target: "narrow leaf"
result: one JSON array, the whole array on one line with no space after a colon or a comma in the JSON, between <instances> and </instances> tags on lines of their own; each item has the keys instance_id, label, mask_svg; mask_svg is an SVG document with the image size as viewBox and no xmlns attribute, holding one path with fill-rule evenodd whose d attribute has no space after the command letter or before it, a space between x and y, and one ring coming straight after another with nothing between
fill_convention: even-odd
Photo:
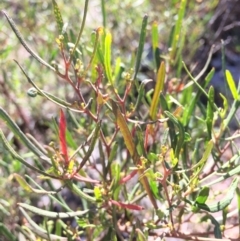
<instances>
[{"instance_id":1,"label":"narrow leaf","mask_svg":"<svg viewBox=\"0 0 240 241\"><path fill-rule=\"evenodd\" d=\"M16 173L12 175L14 176L14 177L24 190L28 191L26 192L41 194L54 194L57 192L51 191L49 191L37 189L31 187L25 180L25 179Z\"/></svg>"},{"instance_id":2,"label":"narrow leaf","mask_svg":"<svg viewBox=\"0 0 240 241\"><path fill-rule=\"evenodd\" d=\"M176 24L175 24L173 36L171 46L171 55L170 53L171 60L175 60L174 59L176 52L177 47L180 39L182 26L183 19L185 12L186 8L187 0L181 0L180 6L178 12L178 16Z\"/></svg>"},{"instance_id":3,"label":"narrow leaf","mask_svg":"<svg viewBox=\"0 0 240 241\"><path fill-rule=\"evenodd\" d=\"M223 118L221 119L225 118L228 108L229 104L228 106L228 100L227 99L223 94L219 93L219 94L223 101L223 107L224 108L220 109L220 113L219 113L221 118Z\"/></svg>"},{"instance_id":4,"label":"narrow leaf","mask_svg":"<svg viewBox=\"0 0 240 241\"><path fill-rule=\"evenodd\" d=\"M171 141L171 147L175 149L175 148L177 144L177 136L176 134L174 125L172 121L170 120L167 121L167 122L169 130L169 133ZM160 97L160 101L161 107L163 111L169 111L168 105L166 100L163 94L161 92Z\"/></svg>"},{"instance_id":5,"label":"narrow leaf","mask_svg":"<svg viewBox=\"0 0 240 241\"><path fill-rule=\"evenodd\" d=\"M204 87L207 87L209 83L213 77L215 73L215 68L212 68L210 72L209 72L205 78L204 85Z\"/></svg>"},{"instance_id":6,"label":"narrow leaf","mask_svg":"<svg viewBox=\"0 0 240 241\"><path fill-rule=\"evenodd\" d=\"M202 204L204 204L206 201L209 195L209 187L203 187L200 191L195 201L196 202Z\"/></svg>"},{"instance_id":7,"label":"narrow leaf","mask_svg":"<svg viewBox=\"0 0 240 241\"><path fill-rule=\"evenodd\" d=\"M19 207L19 209L23 215L26 219L26 220L30 226L28 226L31 230L34 233L47 240L50 238L51 241L67 241L68 239L64 237L59 236L51 234L48 234L48 232L35 223L31 218L25 211L22 207Z\"/></svg>"},{"instance_id":8,"label":"narrow leaf","mask_svg":"<svg viewBox=\"0 0 240 241\"><path fill-rule=\"evenodd\" d=\"M143 207L138 205L132 204L126 204L118 201L112 200L110 200L111 203L121 208L133 210L137 210L139 211L144 209Z\"/></svg>"},{"instance_id":9,"label":"narrow leaf","mask_svg":"<svg viewBox=\"0 0 240 241\"><path fill-rule=\"evenodd\" d=\"M138 48L137 53L135 68L133 79L134 81L136 78L140 67L141 61L141 59L144 47L145 39L146 35L146 31L147 25L148 17L146 14L143 19L142 24L140 36Z\"/></svg>"},{"instance_id":10,"label":"narrow leaf","mask_svg":"<svg viewBox=\"0 0 240 241\"><path fill-rule=\"evenodd\" d=\"M213 216L209 214L208 216L214 226L214 235L216 239L222 239L222 237L220 225L217 221Z\"/></svg>"},{"instance_id":11,"label":"narrow leaf","mask_svg":"<svg viewBox=\"0 0 240 241\"><path fill-rule=\"evenodd\" d=\"M185 135L185 131L183 126L181 122L172 114L168 111L163 112L169 117L169 120L173 122L173 124L177 126L179 130L178 136L178 140L176 144L175 153L176 158L179 159L180 152L182 147L184 143Z\"/></svg>"},{"instance_id":12,"label":"narrow leaf","mask_svg":"<svg viewBox=\"0 0 240 241\"><path fill-rule=\"evenodd\" d=\"M88 195L84 192L76 185L69 180L66 180L65 183L68 188L77 195L82 198L88 201L92 202L96 202L96 199L93 197Z\"/></svg>"},{"instance_id":13,"label":"narrow leaf","mask_svg":"<svg viewBox=\"0 0 240 241\"><path fill-rule=\"evenodd\" d=\"M101 121L99 121L89 137L88 136L87 142L90 141L90 144L88 149L80 164L78 168L78 171L82 168L89 159L93 151L97 140L99 136L99 134L101 127ZM78 150L81 148L76 149Z\"/></svg>"},{"instance_id":14,"label":"narrow leaf","mask_svg":"<svg viewBox=\"0 0 240 241\"><path fill-rule=\"evenodd\" d=\"M208 94L208 99L207 110L206 121L208 133L208 139L210 140L212 137L213 118L214 118L213 108L214 104L214 90L213 86L210 86L210 88Z\"/></svg>"},{"instance_id":15,"label":"narrow leaf","mask_svg":"<svg viewBox=\"0 0 240 241\"><path fill-rule=\"evenodd\" d=\"M235 177L230 186L228 190L228 192L224 198L217 202L216 203L207 205L208 204L201 204L197 203L195 204L198 208L211 212L217 212L222 210L226 208L231 202L233 198L237 187L238 187L239 177Z\"/></svg>"},{"instance_id":16,"label":"narrow leaf","mask_svg":"<svg viewBox=\"0 0 240 241\"><path fill-rule=\"evenodd\" d=\"M100 182L97 180L92 179L88 177L81 176L80 174L76 173L73 177L74 180L87 183L95 183L96 184Z\"/></svg>"},{"instance_id":17,"label":"narrow leaf","mask_svg":"<svg viewBox=\"0 0 240 241\"><path fill-rule=\"evenodd\" d=\"M238 92L236 87L235 82L230 71L228 70L227 69L225 73L226 75L226 79L232 95L235 100L238 100Z\"/></svg>"},{"instance_id":18,"label":"narrow leaf","mask_svg":"<svg viewBox=\"0 0 240 241\"><path fill-rule=\"evenodd\" d=\"M136 154L135 145L131 134L129 130L126 122L119 108L115 102L113 100L112 102L112 106L113 112L117 121L117 125L118 125L123 136L125 143L126 146L129 152L132 157ZM135 159L134 162L135 165L137 165L138 160Z\"/></svg>"},{"instance_id":19,"label":"narrow leaf","mask_svg":"<svg viewBox=\"0 0 240 241\"><path fill-rule=\"evenodd\" d=\"M158 25L156 21L154 21L152 25L152 45L154 52L158 46L159 42L158 44L159 41L158 36Z\"/></svg>"},{"instance_id":20,"label":"narrow leaf","mask_svg":"<svg viewBox=\"0 0 240 241\"><path fill-rule=\"evenodd\" d=\"M72 59L78 46L82 35L86 20L88 9L88 5L89 1L87 0L85 0L85 3L83 11L83 16L82 18L80 30L78 34L77 39L72 50L71 55L71 59Z\"/></svg>"},{"instance_id":21,"label":"narrow leaf","mask_svg":"<svg viewBox=\"0 0 240 241\"><path fill-rule=\"evenodd\" d=\"M90 211L88 210L81 211L67 212L57 212L47 211L30 205L23 203L18 203L19 206L29 211L38 215L50 218L58 218L62 219L75 217L79 217L84 215L88 213Z\"/></svg>"},{"instance_id":22,"label":"narrow leaf","mask_svg":"<svg viewBox=\"0 0 240 241\"><path fill-rule=\"evenodd\" d=\"M63 108L66 108L74 112L80 113L84 112L77 109L71 108L72 106L73 105L69 103L56 97L55 96L44 91L39 88L30 78L27 74L26 72L20 64L15 60L14 60L17 64L29 82L30 83L31 83L38 92L38 95L42 95L43 96L55 104Z\"/></svg>"},{"instance_id":23,"label":"narrow leaf","mask_svg":"<svg viewBox=\"0 0 240 241\"><path fill-rule=\"evenodd\" d=\"M158 71L160 64L160 52L158 47L159 43L158 32L158 25L156 21L154 21L152 25L152 45L155 63L156 72Z\"/></svg>"},{"instance_id":24,"label":"narrow leaf","mask_svg":"<svg viewBox=\"0 0 240 241\"><path fill-rule=\"evenodd\" d=\"M137 236L137 240L140 241L147 241L147 239L144 234L143 231L138 228L136 228L136 231L135 229Z\"/></svg>"},{"instance_id":25,"label":"narrow leaf","mask_svg":"<svg viewBox=\"0 0 240 241\"><path fill-rule=\"evenodd\" d=\"M138 170L133 170L131 173L124 177L119 181L120 184L124 184L125 183L135 176L138 172Z\"/></svg>"},{"instance_id":26,"label":"narrow leaf","mask_svg":"<svg viewBox=\"0 0 240 241\"><path fill-rule=\"evenodd\" d=\"M37 168L33 165L30 164L26 161L20 156L18 155L7 140L3 133L1 129L0 130L0 138L4 145L4 146L10 153L14 158L23 164L27 167L45 176L47 176L53 178L59 179L60 178L51 175Z\"/></svg>"},{"instance_id":27,"label":"narrow leaf","mask_svg":"<svg viewBox=\"0 0 240 241\"><path fill-rule=\"evenodd\" d=\"M50 159L43 153L36 147L38 146L33 145L33 144L26 136L17 125L11 118L5 110L1 107L0 108L0 118L4 120L4 121L8 126L17 138L30 150L36 155L47 162L50 163Z\"/></svg>"},{"instance_id":28,"label":"narrow leaf","mask_svg":"<svg viewBox=\"0 0 240 241\"><path fill-rule=\"evenodd\" d=\"M138 87L138 92L137 99L135 103L135 105L132 112L135 112L138 108L139 104L140 104L145 92L145 85L153 80L147 79L146 79L142 81L139 88Z\"/></svg>"},{"instance_id":29,"label":"narrow leaf","mask_svg":"<svg viewBox=\"0 0 240 241\"><path fill-rule=\"evenodd\" d=\"M16 241L18 240L17 237L14 236L11 230L10 231L8 226L7 228L3 223L0 223L0 233L4 236L2 237L4 241L5 240L4 238L7 238L5 239L7 240L12 241Z\"/></svg>"},{"instance_id":30,"label":"narrow leaf","mask_svg":"<svg viewBox=\"0 0 240 241\"><path fill-rule=\"evenodd\" d=\"M149 113L152 120L156 120L157 109L159 101L160 95L160 94L163 90L164 83L165 79L165 66L164 62L162 62L158 71L157 76L156 84L152 101L150 109L150 113Z\"/></svg>"},{"instance_id":31,"label":"narrow leaf","mask_svg":"<svg viewBox=\"0 0 240 241\"><path fill-rule=\"evenodd\" d=\"M113 85L112 73L111 62L111 46L112 38L111 33L108 32L105 37L105 47L104 52L105 50L104 59L104 63L106 75L109 82Z\"/></svg>"},{"instance_id":32,"label":"narrow leaf","mask_svg":"<svg viewBox=\"0 0 240 241\"><path fill-rule=\"evenodd\" d=\"M27 44L24 40L22 36L16 26L13 20L12 21L12 17L11 19L6 12L2 10L3 15L4 14L8 21L12 29L20 42L23 46L30 54L32 56L38 61L42 64L54 71L55 71L55 68L50 65L46 62L33 51Z\"/></svg>"},{"instance_id":33,"label":"narrow leaf","mask_svg":"<svg viewBox=\"0 0 240 241\"><path fill-rule=\"evenodd\" d=\"M67 149L66 136L66 121L65 116L62 110L60 110L60 114L59 131L59 135L61 151L63 156L65 160L65 165L67 166L69 163L68 153Z\"/></svg>"},{"instance_id":34,"label":"narrow leaf","mask_svg":"<svg viewBox=\"0 0 240 241\"><path fill-rule=\"evenodd\" d=\"M116 120L124 139L125 144L130 154L133 159L133 161L136 166L139 164L140 158L137 152L132 136L129 130L126 122L119 108L116 103L113 100L111 101L113 113L115 116ZM155 199L150 188L147 178L142 174L144 174L143 170L139 169L138 171L140 176L143 175L143 176L140 180L140 181L145 189L155 209L159 208L158 207Z\"/></svg>"},{"instance_id":35,"label":"narrow leaf","mask_svg":"<svg viewBox=\"0 0 240 241\"><path fill-rule=\"evenodd\" d=\"M240 223L240 189L238 186L236 190L237 198L237 202L238 216L238 223ZM240 225L239 227L239 234L240 232Z\"/></svg>"}]
</instances>

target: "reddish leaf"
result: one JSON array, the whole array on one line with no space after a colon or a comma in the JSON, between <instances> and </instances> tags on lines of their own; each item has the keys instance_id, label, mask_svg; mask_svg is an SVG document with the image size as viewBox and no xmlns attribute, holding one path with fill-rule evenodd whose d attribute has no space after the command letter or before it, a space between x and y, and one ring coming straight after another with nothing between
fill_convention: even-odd
<instances>
[{"instance_id":1,"label":"reddish leaf","mask_svg":"<svg viewBox=\"0 0 240 241\"><path fill-rule=\"evenodd\" d=\"M60 116L59 131L60 147L62 149L60 149L63 156L65 160L65 164L68 165L69 162L67 150L66 137L66 120L64 114L62 110L60 110Z\"/></svg>"},{"instance_id":2,"label":"reddish leaf","mask_svg":"<svg viewBox=\"0 0 240 241\"><path fill-rule=\"evenodd\" d=\"M142 210L145 209L141 206L133 204L127 204L113 200L110 200L111 203L119 207L126 209L135 210L139 210L137 211Z\"/></svg>"},{"instance_id":3,"label":"reddish leaf","mask_svg":"<svg viewBox=\"0 0 240 241\"><path fill-rule=\"evenodd\" d=\"M97 180L95 180L88 177L84 177L80 175L77 173L73 176L73 179L81 182L89 183L93 183L97 184L100 182Z\"/></svg>"},{"instance_id":4,"label":"reddish leaf","mask_svg":"<svg viewBox=\"0 0 240 241\"><path fill-rule=\"evenodd\" d=\"M135 176L138 172L138 170L135 170L131 172L131 173L124 177L119 181L120 184L124 184L125 183Z\"/></svg>"}]
</instances>

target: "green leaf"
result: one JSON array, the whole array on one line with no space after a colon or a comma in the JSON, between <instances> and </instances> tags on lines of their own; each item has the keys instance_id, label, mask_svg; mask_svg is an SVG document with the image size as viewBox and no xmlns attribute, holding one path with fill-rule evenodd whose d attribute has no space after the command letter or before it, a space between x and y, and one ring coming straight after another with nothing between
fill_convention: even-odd
<instances>
[{"instance_id":1,"label":"green leaf","mask_svg":"<svg viewBox=\"0 0 240 241\"><path fill-rule=\"evenodd\" d=\"M99 186L95 186L94 189L94 194L96 201L102 201L102 194Z\"/></svg>"},{"instance_id":2,"label":"green leaf","mask_svg":"<svg viewBox=\"0 0 240 241\"><path fill-rule=\"evenodd\" d=\"M240 189L238 186L236 190L237 197L237 201L238 215L238 223L240 223Z\"/></svg>"},{"instance_id":3,"label":"green leaf","mask_svg":"<svg viewBox=\"0 0 240 241\"><path fill-rule=\"evenodd\" d=\"M191 141L191 137L189 133L187 132L185 132L184 137L184 142L188 142Z\"/></svg>"},{"instance_id":4,"label":"green leaf","mask_svg":"<svg viewBox=\"0 0 240 241\"><path fill-rule=\"evenodd\" d=\"M100 120L97 124L96 122L96 126L95 128L90 135L87 140L88 143L90 141L89 147L79 166L78 169L79 171L82 168L89 159L94 149L97 139L98 139L101 127L101 122ZM75 154L81 149L84 144L87 144L85 143L78 148L70 159L72 159Z\"/></svg>"},{"instance_id":5,"label":"green leaf","mask_svg":"<svg viewBox=\"0 0 240 241\"><path fill-rule=\"evenodd\" d=\"M112 146L111 147L111 151L109 156L109 160L107 160L111 163L114 159L115 158L116 158L118 147L119 146L117 142L113 142Z\"/></svg>"},{"instance_id":6,"label":"green leaf","mask_svg":"<svg viewBox=\"0 0 240 241\"><path fill-rule=\"evenodd\" d=\"M176 158L179 158L180 152L182 147L184 143L185 135L185 131L183 126L181 122L172 114L168 111L164 111L164 112L169 118L169 120L173 122L173 124L177 126L179 130L178 136L178 140L176 144L175 152Z\"/></svg>"},{"instance_id":7,"label":"green leaf","mask_svg":"<svg viewBox=\"0 0 240 241\"><path fill-rule=\"evenodd\" d=\"M205 78L204 85L204 87L207 87L209 83L213 77L215 73L215 68L212 68L210 72L209 72Z\"/></svg>"},{"instance_id":8,"label":"green leaf","mask_svg":"<svg viewBox=\"0 0 240 241\"><path fill-rule=\"evenodd\" d=\"M137 237L137 241L147 241L147 240L143 232L138 228L134 231L136 231Z\"/></svg>"},{"instance_id":9,"label":"green leaf","mask_svg":"<svg viewBox=\"0 0 240 241\"><path fill-rule=\"evenodd\" d=\"M79 217L84 215L88 213L90 211L88 210L81 211L67 212L57 212L47 211L30 205L23 203L18 203L19 206L29 211L38 215L50 218L57 218L62 219L75 217Z\"/></svg>"},{"instance_id":10,"label":"green leaf","mask_svg":"<svg viewBox=\"0 0 240 241\"><path fill-rule=\"evenodd\" d=\"M171 51L170 56L171 60L174 60L176 52L177 47L180 40L181 34L182 25L183 19L185 13L187 2L187 0L181 0L180 6L179 7L177 21L175 25L172 40L171 47Z\"/></svg>"},{"instance_id":11,"label":"green leaf","mask_svg":"<svg viewBox=\"0 0 240 241\"><path fill-rule=\"evenodd\" d=\"M149 180L149 184L152 191L156 199L157 198L159 201L161 198L159 195L158 182L157 182L151 178Z\"/></svg>"},{"instance_id":12,"label":"green leaf","mask_svg":"<svg viewBox=\"0 0 240 241\"><path fill-rule=\"evenodd\" d=\"M113 84L112 74L111 61L111 47L112 37L111 33L108 32L105 37L105 41L104 56L104 64L105 68L106 76L108 80L111 84L112 86Z\"/></svg>"},{"instance_id":13,"label":"green leaf","mask_svg":"<svg viewBox=\"0 0 240 241\"><path fill-rule=\"evenodd\" d=\"M14 158L19 161L27 167L37 172L49 177L56 178L57 180L57 177L50 175L47 173L37 168L33 165L32 165L25 161L22 157L18 155L7 140L3 133L1 129L0 130L0 138L3 143L5 148L9 151Z\"/></svg>"},{"instance_id":14,"label":"green leaf","mask_svg":"<svg viewBox=\"0 0 240 241\"><path fill-rule=\"evenodd\" d=\"M33 188L26 182L24 178L23 178L19 175L16 173L12 175L14 176L14 177L23 189L27 191L27 192L41 194L54 194L57 192L42 190Z\"/></svg>"},{"instance_id":15,"label":"green leaf","mask_svg":"<svg viewBox=\"0 0 240 241\"><path fill-rule=\"evenodd\" d=\"M140 36L138 48L137 53L136 61L135 65L135 69L134 73L133 80L136 80L136 78L140 67L142 54L143 52L145 40L146 35L146 31L148 19L148 17L146 14L143 19L142 24ZM137 83L136 81L134 82Z\"/></svg>"},{"instance_id":16,"label":"green leaf","mask_svg":"<svg viewBox=\"0 0 240 241\"><path fill-rule=\"evenodd\" d=\"M175 149L176 148L177 140L177 136L176 134L174 125L172 121L170 120L167 121L167 122L169 130L169 133L171 141L171 147ZM163 94L161 92L160 97L160 101L161 107L163 111L169 111L168 105L166 100Z\"/></svg>"},{"instance_id":17,"label":"green leaf","mask_svg":"<svg viewBox=\"0 0 240 241\"><path fill-rule=\"evenodd\" d=\"M126 121L121 112L120 109L116 103L112 100L111 101L111 102L113 113L116 119L117 124L123 137L125 144L132 158L135 165L136 166L139 164L140 158L139 154L137 152L136 147L134 143L133 138L129 129L127 125ZM142 174L144 174L142 169L140 169L138 170L139 176L142 176L142 178L140 180L150 199L155 209L157 209L157 204L155 199L150 188L147 178L143 175L143 177Z\"/></svg>"},{"instance_id":18,"label":"green leaf","mask_svg":"<svg viewBox=\"0 0 240 241\"><path fill-rule=\"evenodd\" d=\"M117 123L118 127L119 126L121 133L123 136L125 144L130 154L133 158L134 164L137 165L139 160L139 157L137 153L136 152L136 148L131 134L128 128L126 121L123 116L119 108L115 102L113 100L112 103L112 109L116 119ZM137 157L134 157L135 156Z\"/></svg>"},{"instance_id":19,"label":"green leaf","mask_svg":"<svg viewBox=\"0 0 240 241\"><path fill-rule=\"evenodd\" d=\"M223 101L223 109L220 110L220 116L223 120L225 118L228 108L228 100L227 99L223 94L219 93L219 94Z\"/></svg>"},{"instance_id":20,"label":"green leaf","mask_svg":"<svg viewBox=\"0 0 240 241\"><path fill-rule=\"evenodd\" d=\"M137 99L135 103L135 105L132 112L135 112L138 108L139 104L140 104L145 92L145 85L151 81L152 80L146 79L142 81L139 88L138 87L138 92Z\"/></svg>"},{"instance_id":21,"label":"green leaf","mask_svg":"<svg viewBox=\"0 0 240 241\"><path fill-rule=\"evenodd\" d=\"M105 5L105 1L103 0L101 0L101 7L103 22L103 27L106 28L107 18L106 9Z\"/></svg>"},{"instance_id":22,"label":"green leaf","mask_svg":"<svg viewBox=\"0 0 240 241\"><path fill-rule=\"evenodd\" d=\"M201 89L199 88L196 94L193 93L192 87L190 84L190 86L186 88L186 85L184 91L185 92L187 92L190 96L190 100L187 102L189 103L186 107L185 105L185 110L183 114L183 118L182 122L184 126L188 126L190 120L194 115L193 111L195 110L195 107L198 102L200 97L202 93L205 95L207 93L203 93ZM210 72L207 75L203 84L203 89L205 89L208 85L210 81L215 73L215 69L213 67ZM197 85L196 79L194 81ZM204 72L205 73L206 69Z\"/></svg>"},{"instance_id":23,"label":"green leaf","mask_svg":"<svg viewBox=\"0 0 240 241\"><path fill-rule=\"evenodd\" d=\"M194 170L194 174L191 178L191 180L190 180L188 185L189 185L194 182L201 172L207 161L209 156L211 153L213 146L213 140L211 140L206 144L206 148L201 159L196 165L192 166L189 170Z\"/></svg>"},{"instance_id":24,"label":"green leaf","mask_svg":"<svg viewBox=\"0 0 240 241\"><path fill-rule=\"evenodd\" d=\"M65 183L68 188L77 195L85 200L89 201L90 202L96 202L96 199L94 197L90 196L81 190L76 184L72 183L72 181L68 180L66 180Z\"/></svg>"},{"instance_id":25,"label":"green leaf","mask_svg":"<svg viewBox=\"0 0 240 241\"><path fill-rule=\"evenodd\" d=\"M2 223L0 223L0 233L4 236L2 237L4 241L5 240L4 238L5 236L6 240L11 241L16 241L18 240L17 237L15 237L9 229L10 228L8 228Z\"/></svg>"},{"instance_id":26,"label":"green leaf","mask_svg":"<svg viewBox=\"0 0 240 241\"><path fill-rule=\"evenodd\" d=\"M156 21L154 21L152 25L152 45L154 52L158 46L159 42L158 33L158 25Z\"/></svg>"},{"instance_id":27,"label":"green leaf","mask_svg":"<svg viewBox=\"0 0 240 241\"><path fill-rule=\"evenodd\" d=\"M93 224L89 224L89 221L84 219L80 219L78 220L77 221L77 222L79 226L80 227L84 229L87 228L94 228L97 226Z\"/></svg>"},{"instance_id":28,"label":"green leaf","mask_svg":"<svg viewBox=\"0 0 240 241\"><path fill-rule=\"evenodd\" d=\"M114 183L115 183L114 187L115 189L118 185L119 187L120 173L120 169L121 171L119 163L115 162L113 164L112 162L111 169L112 175L114 178Z\"/></svg>"},{"instance_id":29,"label":"green leaf","mask_svg":"<svg viewBox=\"0 0 240 241\"><path fill-rule=\"evenodd\" d=\"M71 59L72 59L76 50L79 45L79 44L82 34L85 24L88 10L88 6L89 0L85 0L85 4L84 7L82 20L80 30L78 35L74 46L71 53L71 57L70 55Z\"/></svg>"},{"instance_id":30,"label":"green leaf","mask_svg":"<svg viewBox=\"0 0 240 241\"><path fill-rule=\"evenodd\" d=\"M33 51L24 40L22 36L16 26L13 20L12 21L12 17L11 19L6 12L2 10L3 15L4 14L8 21L12 29L20 42L25 49L29 52L31 56L35 58L37 61L54 71L55 71L55 68L50 65L46 62Z\"/></svg>"},{"instance_id":31,"label":"green leaf","mask_svg":"<svg viewBox=\"0 0 240 241\"><path fill-rule=\"evenodd\" d=\"M80 111L77 109L71 108L72 106L72 104L68 103L63 100L62 100L57 97L53 96L53 95L41 90L31 79L27 74L26 72L20 64L15 60L14 60L17 64L29 82L30 83L31 83L38 92L38 94L43 96L45 97L52 102L57 105L63 108L67 108L72 111L80 113L82 113L82 111Z\"/></svg>"},{"instance_id":32,"label":"green leaf","mask_svg":"<svg viewBox=\"0 0 240 241\"><path fill-rule=\"evenodd\" d=\"M208 135L209 141L212 137L212 132L213 122L214 114L213 110L214 100L214 90L213 86L210 86L210 88L208 94L208 99L207 110L206 121L208 133Z\"/></svg>"},{"instance_id":33,"label":"green leaf","mask_svg":"<svg viewBox=\"0 0 240 241\"><path fill-rule=\"evenodd\" d=\"M114 76L115 81L118 77L119 79L119 74L121 74L122 70L122 65L121 58L119 57L117 57L115 61Z\"/></svg>"},{"instance_id":34,"label":"green leaf","mask_svg":"<svg viewBox=\"0 0 240 241\"><path fill-rule=\"evenodd\" d=\"M22 207L19 207L19 209L23 215L26 219L29 225L28 226L29 229L34 233L47 240L50 238L51 241L68 241L68 239L64 237L59 236L51 234L50 234L45 230L35 223L31 218L25 211Z\"/></svg>"},{"instance_id":35,"label":"green leaf","mask_svg":"<svg viewBox=\"0 0 240 241\"><path fill-rule=\"evenodd\" d=\"M201 218L201 222L208 222L209 218L214 226L214 235L216 239L222 239L221 229L220 225L217 221L212 215L208 214L206 215Z\"/></svg>"},{"instance_id":36,"label":"green leaf","mask_svg":"<svg viewBox=\"0 0 240 241\"><path fill-rule=\"evenodd\" d=\"M164 62L162 62L158 71L157 76L156 85L154 91L154 93L150 108L149 114L152 120L156 120L157 110L158 105L160 96L160 94L163 90L164 83L165 79L165 66Z\"/></svg>"},{"instance_id":37,"label":"green leaf","mask_svg":"<svg viewBox=\"0 0 240 241\"><path fill-rule=\"evenodd\" d=\"M209 194L209 187L203 187L200 191L195 201L196 202L200 204L204 204L208 198Z\"/></svg>"},{"instance_id":38,"label":"green leaf","mask_svg":"<svg viewBox=\"0 0 240 241\"><path fill-rule=\"evenodd\" d=\"M96 34L97 41L95 40L96 43L98 43L97 46L96 56L99 62L104 66L105 61L104 60L104 52L103 54L104 50L103 52L104 47L104 43L103 45L104 40L102 40L103 36L102 38L103 34L103 30L102 28L98 28L96 33L97 35Z\"/></svg>"},{"instance_id":39,"label":"green leaf","mask_svg":"<svg viewBox=\"0 0 240 241\"><path fill-rule=\"evenodd\" d=\"M11 118L5 110L1 107L0 108L0 117L8 126L17 138L19 138L20 141L24 143L25 146L29 148L32 152L42 159L50 163L50 159L43 153L30 141L29 140L26 136L17 125Z\"/></svg>"},{"instance_id":40,"label":"green leaf","mask_svg":"<svg viewBox=\"0 0 240 241\"><path fill-rule=\"evenodd\" d=\"M153 152L151 152L147 154L147 159L153 163L156 163L159 159L158 154Z\"/></svg>"},{"instance_id":41,"label":"green leaf","mask_svg":"<svg viewBox=\"0 0 240 241\"><path fill-rule=\"evenodd\" d=\"M176 157L172 148L171 147L170 154L171 168L174 168L178 163L178 158L176 158Z\"/></svg>"},{"instance_id":42,"label":"green leaf","mask_svg":"<svg viewBox=\"0 0 240 241\"><path fill-rule=\"evenodd\" d=\"M238 92L236 87L235 82L230 71L228 70L227 69L225 73L226 75L226 79L232 95L235 100L238 100Z\"/></svg>"},{"instance_id":43,"label":"green leaf","mask_svg":"<svg viewBox=\"0 0 240 241\"><path fill-rule=\"evenodd\" d=\"M155 63L156 72L158 71L160 64L160 52L158 46L159 44L158 25L156 21L154 21L152 25L152 45L153 51L155 58L154 57Z\"/></svg>"},{"instance_id":44,"label":"green leaf","mask_svg":"<svg viewBox=\"0 0 240 241\"><path fill-rule=\"evenodd\" d=\"M211 220L211 221L214 226L214 235L216 239L222 239L222 237L220 225L215 218L211 215L209 215L209 217Z\"/></svg>"},{"instance_id":45,"label":"green leaf","mask_svg":"<svg viewBox=\"0 0 240 241\"><path fill-rule=\"evenodd\" d=\"M238 185L239 179L239 177L235 177L231 184L225 197L219 201L213 204L208 204L210 205L205 204L195 203L195 206L201 209L211 212L217 212L222 210L226 208L231 202L234 196L236 189Z\"/></svg>"}]
</instances>

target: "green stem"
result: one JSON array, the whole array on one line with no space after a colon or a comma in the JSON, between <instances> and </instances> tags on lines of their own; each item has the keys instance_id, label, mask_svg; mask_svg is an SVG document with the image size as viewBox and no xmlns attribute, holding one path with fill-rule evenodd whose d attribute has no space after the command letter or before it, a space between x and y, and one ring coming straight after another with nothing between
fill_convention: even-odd
<instances>
[{"instance_id":1,"label":"green stem","mask_svg":"<svg viewBox=\"0 0 240 241\"><path fill-rule=\"evenodd\" d=\"M82 34L85 24L86 20L87 12L89 0L85 0L84 12L83 17L83 18L80 30L75 44L70 57L69 63L70 63L78 45L80 41Z\"/></svg>"}]
</instances>

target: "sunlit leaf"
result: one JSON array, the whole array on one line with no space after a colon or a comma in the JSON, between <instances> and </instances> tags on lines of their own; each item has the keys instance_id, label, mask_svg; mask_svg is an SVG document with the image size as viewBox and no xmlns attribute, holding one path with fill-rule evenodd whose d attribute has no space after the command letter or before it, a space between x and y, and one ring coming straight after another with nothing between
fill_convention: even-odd
<instances>
[{"instance_id":1,"label":"sunlit leaf","mask_svg":"<svg viewBox=\"0 0 240 241\"><path fill-rule=\"evenodd\" d=\"M160 95L163 89L165 78L165 66L164 62L162 62L158 71L157 76L156 87L155 85L154 93L151 104L149 114L152 120L156 120L157 109L159 101Z\"/></svg>"},{"instance_id":2,"label":"sunlit leaf","mask_svg":"<svg viewBox=\"0 0 240 241\"><path fill-rule=\"evenodd\" d=\"M57 192L51 191L47 191L33 188L26 182L24 178L19 175L19 174L16 173L12 175L14 176L14 177L20 185L24 190L31 193L44 194L54 194Z\"/></svg>"},{"instance_id":3,"label":"sunlit leaf","mask_svg":"<svg viewBox=\"0 0 240 241\"><path fill-rule=\"evenodd\" d=\"M113 84L112 72L111 63L111 47L112 37L111 33L108 32L105 37L105 47L104 52L105 50L104 58L104 62L105 70L108 81L112 84Z\"/></svg>"},{"instance_id":4,"label":"sunlit leaf","mask_svg":"<svg viewBox=\"0 0 240 241\"><path fill-rule=\"evenodd\" d=\"M203 204L205 203L209 195L209 187L203 187L200 191L195 201L198 203Z\"/></svg>"},{"instance_id":5,"label":"sunlit leaf","mask_svg":"<svg viewBox=\"0 0 240 241\"><path fill-rule=\"evenodd\" d=\"M232 95L235 100L239 99L238 98L238 93L235 82L230 71L228 70L227 69L225 73L226 75L226 79Z\"/></svg>"}]
</instances>

